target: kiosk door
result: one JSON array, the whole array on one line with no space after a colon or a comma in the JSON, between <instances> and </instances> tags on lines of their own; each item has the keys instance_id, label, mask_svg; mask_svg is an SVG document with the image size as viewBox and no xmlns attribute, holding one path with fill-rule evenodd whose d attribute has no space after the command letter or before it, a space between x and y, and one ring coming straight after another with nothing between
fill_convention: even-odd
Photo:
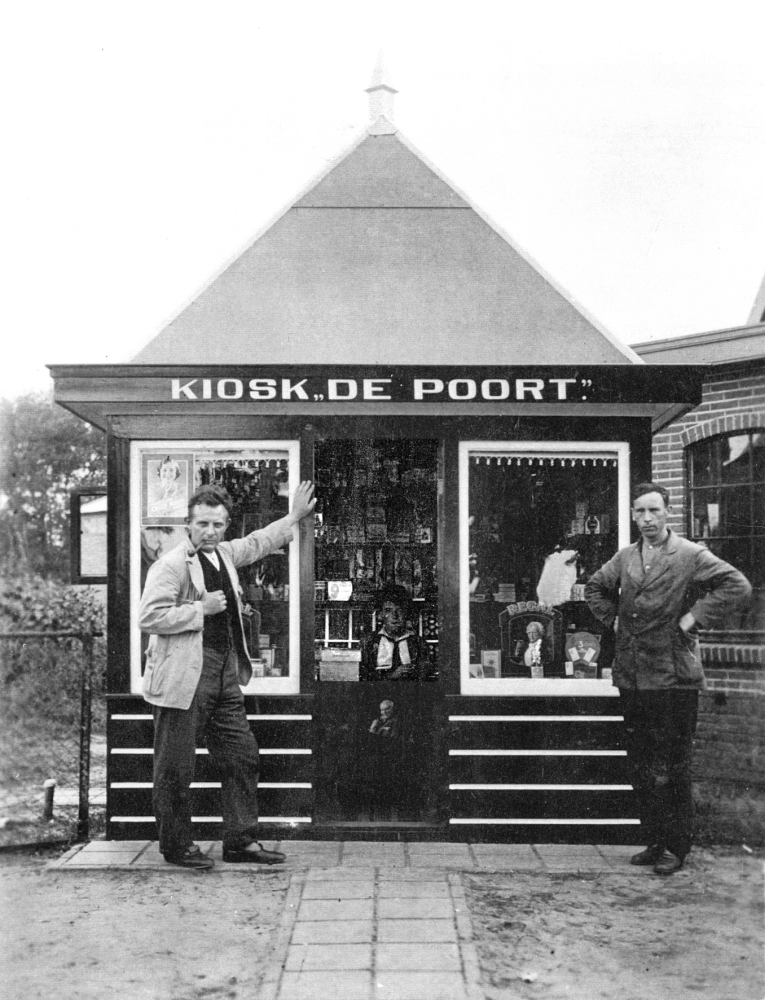
<instances>
[{"instance_id":1,"label":"kiosk door","mask_svg":"<svg viewBox=\"0 0 765 1000\"><path fill-rule=\"evenodd\" d=\"M318 823L377 825L436 822L438 780L436 739L440 689L438 669L437 556L438 444L432 440L343 440L320 441L316 446L315 471L317 498L315 559L316 747L316 810Z\"/></svg>"}]
</instances>

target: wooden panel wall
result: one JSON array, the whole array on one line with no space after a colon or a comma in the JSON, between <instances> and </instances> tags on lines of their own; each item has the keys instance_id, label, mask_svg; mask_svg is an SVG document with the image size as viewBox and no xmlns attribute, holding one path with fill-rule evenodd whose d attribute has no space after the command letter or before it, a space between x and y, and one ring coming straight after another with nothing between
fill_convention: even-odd
<instances>
[{"instance_id":1,"label":"wooden panel wall","mask_svg":"<svg viewBox=\"0 0 765 1000\"><path fill-rule=\"evenodd\" d=\"M311 824L313 813L314 763L312 749L312 697L284 697L268 698L247 697L246 702L247 713L260 748L259 807L264 836L272 838L300 837ZM107 702L107 729L108 751L107 776L107 839L157 839L152 807L153 723L150 706L139 696L109 696ZM198 750L197 768L192 788L194 836L200 839L221 840L220 786L205 751Z\"/></svg>"},{"instance_id":2,"label":"wooden panel wall","mask_svg":"<svg viewBox=\"0 0 765 1000\"><path fill-rule=\"evenodd\" d=\"M455 840L498 842L636 843L640 841L635 799L630 783L622 739L623 722L617 698L479 698L447 697L446 735L443 743L447 757L449 837Z\"/></svg>"}]
</instances>

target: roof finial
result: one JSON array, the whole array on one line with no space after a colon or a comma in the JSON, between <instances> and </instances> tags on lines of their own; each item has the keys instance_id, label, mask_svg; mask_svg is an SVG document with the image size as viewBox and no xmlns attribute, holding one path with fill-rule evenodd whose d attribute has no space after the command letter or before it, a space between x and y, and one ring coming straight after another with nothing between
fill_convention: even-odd
<instances>
[{"instance_id":1,"label":"roof finial","mask_svg":"<svg viewBox=\"0 0 765 1000\"><path fill-rule=\"evenodd\" d=\"M398 92L392 85L390 78L384 65L382 50L380 50L369 87L365 89L369 96L370 125L374 126L382 115L390 125L393 121L394 113L393 109L394 95Z\"/></svg>"}]
</instances>

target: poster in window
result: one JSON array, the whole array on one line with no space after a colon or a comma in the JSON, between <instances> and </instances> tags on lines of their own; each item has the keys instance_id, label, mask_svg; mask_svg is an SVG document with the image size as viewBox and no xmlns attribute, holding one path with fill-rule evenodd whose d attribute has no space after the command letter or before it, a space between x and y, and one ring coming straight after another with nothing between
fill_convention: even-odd
<instances>
[{"instance_id":1,"label":"poster in window","mask_svg":"<svg viewBox=\"0 0 765 1000\"><path fill-rule=\"evenodd\" d=\"M172 452L156 453L144 452L142 456L142 471L141 494L142 503L141 520L142 525L182 525L186 518L188 501L193 489L193 455L189 453L176 453Z\"/></svg>"}]
</instances>

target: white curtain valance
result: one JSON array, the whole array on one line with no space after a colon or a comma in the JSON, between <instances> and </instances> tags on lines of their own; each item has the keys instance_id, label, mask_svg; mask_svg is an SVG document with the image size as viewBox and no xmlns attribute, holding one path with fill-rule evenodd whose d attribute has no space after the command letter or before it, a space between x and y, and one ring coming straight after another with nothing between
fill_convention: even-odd
<instances>
[{"instance_id":1,"label":"white curtain valance","mask_svg":"<svg viewBox=\"0 0 765 1000\"><path fill-rule=\"evenodd\" d=\"M616 456L590 455L584 454L574 455L570 454L558 456L526 453L520 454L498 454L494 452L470 452L470 462L476 465L532 467L563 467L583 466L617 468L618 460Z\"/></svg>"}]
</instances>

